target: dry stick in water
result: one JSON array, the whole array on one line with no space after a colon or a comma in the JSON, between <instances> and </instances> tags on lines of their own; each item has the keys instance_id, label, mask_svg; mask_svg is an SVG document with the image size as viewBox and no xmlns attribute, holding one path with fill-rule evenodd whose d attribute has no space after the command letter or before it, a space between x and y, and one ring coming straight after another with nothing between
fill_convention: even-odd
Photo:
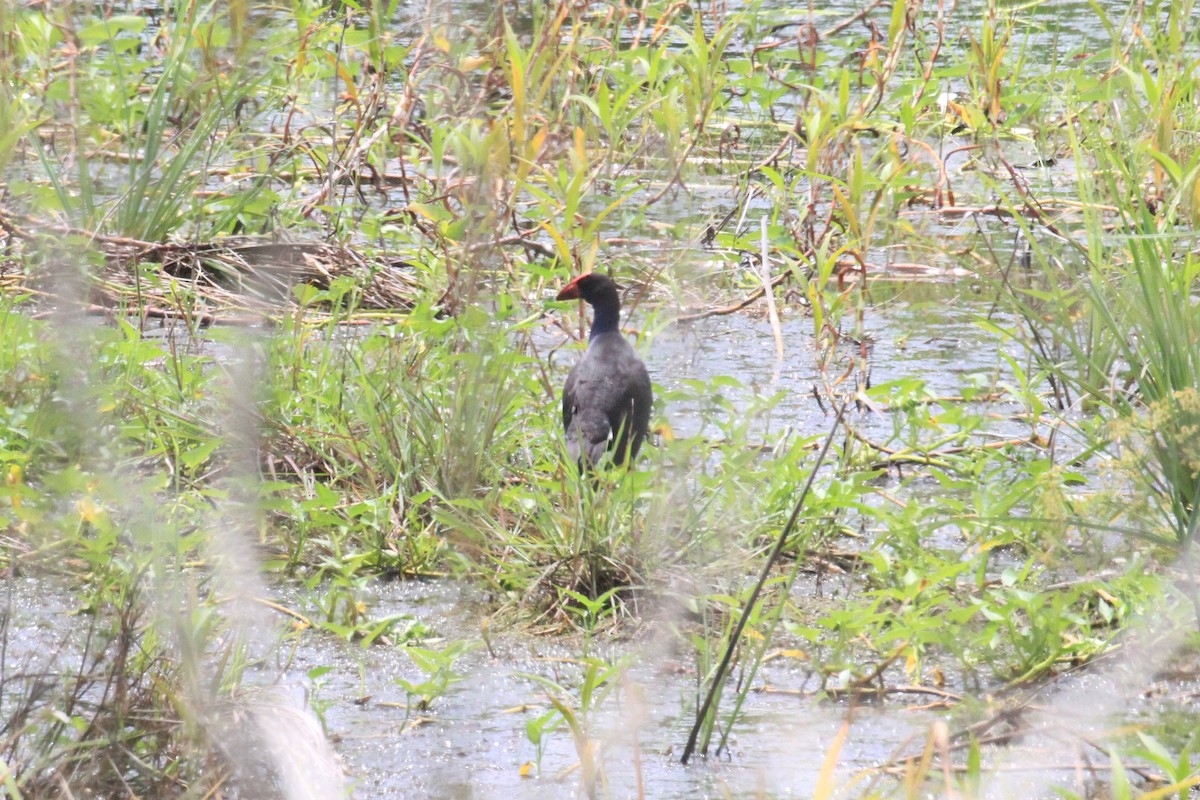
<instances>
[{"instance_id":1,"label":"dry stick in water","mask_svg":"<svg viewBox=\"0 0 1200 800\"><path fill-rule=\"evenodd\" d=\"M723 682L744 629L773 567L781 555L785 544L798 519L808 494L843 418L848 402L843 402L839 408L833 424L825 440L789 518L766 561L730 639L703 703L697 710L696 718L681 758L681 763L687 764L694 751L704 721L713 705L716 693Z\"/></svg>"}]
</instances>

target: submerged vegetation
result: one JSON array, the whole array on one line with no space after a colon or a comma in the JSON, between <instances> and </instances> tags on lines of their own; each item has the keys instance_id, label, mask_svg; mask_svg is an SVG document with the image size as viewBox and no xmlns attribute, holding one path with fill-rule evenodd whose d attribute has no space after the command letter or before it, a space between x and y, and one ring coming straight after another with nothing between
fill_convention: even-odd
<instances>
[{"instance_id":1,"label":"submerged vegetation","mask_svg":"<svg viewBox=\"0 0 1200 800\"><path fill-rule=\"evenodd\" d=\"M404 738L475 672L496 671L507 636L552 638L571 653L541 673L514 666L531 688L515 724L530 747L517 781L541 776L550 740L569 741L588 796L646 796L642 748L677 757L692 725L698 756L726 756L756 692L781 690L848 708L846 725L813 754L811 797L1015 796L1166 797L1197 785L1195 703L1127 727L1119 703L1091 720L1069 759L1034 787L1008 788L1005 745L1046 734L1030 708L1078 671L1101 676L1117 662L1148 685L1171 673L1195 680L1200 602L1190 550L1200 528L1200 21L1194 2L860 3L839 13L773 2L400 2L396 0L0 3L0 569L5 577L0 649L0 783L6 796L336 796L349 790L332 751L331 704L370 700L329 696L329 665L306 670L307 702L289 700L276 680L314 637L407 652L409 672L393 675ZM617 277L656 385L655 440L633 468L580 476L566 458L557 398L582 325L553 290L590 269ZM987 366L876 379L879 350L896 353L938 324L879 341L892 296L930 279L959 292ZM698 376L654 358L655 342L731 315L761 313L761 359L807 376L798 382ZM645 707L645 640L689 677L665 741L633 742L635 778L626 787L603 746L612 717ZM947 709L919 742L866 769L838 769L858 705L904 697ZM372 608L374 592L389 580L455 582L487 598L478 639L447 641L433 620ZM761 796L755 783L722 788L731 796ZM828 435L834 443L819 470L814 454ZM755 678L781 662L773 687ZM811 479L794 529L787 519Z\"/></svg>"}]
</instances>

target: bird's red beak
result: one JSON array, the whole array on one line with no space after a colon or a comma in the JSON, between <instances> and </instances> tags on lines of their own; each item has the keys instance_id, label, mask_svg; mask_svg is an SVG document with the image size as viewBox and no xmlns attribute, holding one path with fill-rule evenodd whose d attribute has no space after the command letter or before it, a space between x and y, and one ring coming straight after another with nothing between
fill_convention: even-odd
<instances>
[{"instance_id":1,"label":"bird's red beak","mask_svg":"<svg viewBox=\"0 0 1200 800\"><path fill-rule=\"evenodd\" d=\"M586 273L577 277L571 281L556 295L556 301L579 299L581 296L579 283L591 273Z\"/></svg>"}]
</instances>

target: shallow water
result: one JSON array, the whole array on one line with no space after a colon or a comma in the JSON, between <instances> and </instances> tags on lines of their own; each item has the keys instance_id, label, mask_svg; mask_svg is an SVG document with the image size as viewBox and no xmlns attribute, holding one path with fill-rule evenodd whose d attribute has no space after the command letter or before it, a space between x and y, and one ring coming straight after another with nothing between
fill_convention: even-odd
<instances>
[{"instance_id":1,"label":"shallow water","mask_svg":"<svg viewBox=\"0 0 1200 800\"><path fill-rule=\"evenodd\" d=\"M406 715L404 692L392 679L420 677L400 648L382 642L368 648L311 630L290 633L277 649L282 665L274 658L249 672L245 680L278 698L269 719L295 750L303 752L318 715L340 761L353 797L444 800L581 796L577 754L565 727L548 734L538 770L536 749L526 735L526 722L550 710L545 689L527 676L539 675L574 689L581 641L493 631L490 650L480 647L455 665L463 678L427 710ZM683 765L677 760L690 723L695 679L688 659L663 648L675 633L649 628L630 640L594 639L589 653L607 660L629 655L636 663L591 717L589 733L597 743L604 797L713 798L812 797L825 759L836 758L835 784L864 789L871 778L858 772L920 755L934 720L952 720L947 712L920 707L931 698L905 697L855 707L779 692L801 688L807 673L794 658L766 662L752 691L725 753ZM1196 659L1175 665L1174 677L1151 678L1171 649L1164 618L1134 633L1130 656L1104 662L1078 676L1065 675L1044 688L1031 712L1048 732L1012 748L992 748L985 753L985 769L1001 770L985 782L985 797L1057 797L1048 786L1076 784L1071 760L1089 755L1076 736L1083 729L1098 734L1121 723L1154 721L1183 714L1184 731L1198 709ZM4 702L12 703L22 674L70 673L80 640L59 646L86 631L86 617L68 614L70 589L43 579L19 577L5 581L12 594ZM377 582L363 595L373 615L409 614L447 639L478 641L489 598L447 581ZM305 592L276 586L279 602L303 609ZM308 719L280 716L289 707ZM839 750L835 744L843 725L849 726ZM308 675L316 668L331 668L317 679ZM1103 701L1104 714L1097 716L1094 701Z\"/></svg>"},{"instance_id":2,"label":"shallow water","mask_svg":"<svg viewBox=\"0 0 1200 800\"><path fill-rule=\"evenodd\" d=\"M763 405L755 401L781 393L782 399L764 416L761 427L764 436L789 430L808 437L826 431L832 420L828 399L821 405L812 393L816 387L824 397L826 381L856 363L861 351L856 341L864 342L870 387L894 381L921 380L929 397L958 397L966 385L990 386L1007 377L994 342L974 322L990 314L991 300L975 294L969 284L899 282L872 284L873 305L864 316L861 332L844 323L845 341L839 345L834 365L822 371L811 316L803 306L781 306L784 354L778 359L769 319L740 313L672 326L656 334L644 353L653 378L668 392L681 388L683 380L707 383L732 377L737 383L720 382L720 391L738 407L747 410ZM673 403L665 414L673 426L690 435L699 416L685 403ZM892 431L888 415L866 412L853 416L854 422L874 431Z\"/></svg>"},{"instance_id":3,"label":"shallow water","mask_svg":"<svg viewBox=\"0 0 1200 800\"><path fill-rule=\"evenodd\" d=\"M322 635L309 635L282 679L304 685L307 670L333 665L312 695L317 702L333 701L323 716L359 797L493 798L511 797L554 798L574 793L579 781L578 758L566 727L548 734L539 776L535 766L525 778L521 767L537 760L536 749L526 736L525 724L551 709L543 687L523 675L534 674L574 687L572 659L580 653L580 642L504 634L491 638L494 656L481 647L458 663L465 679L436 701L416 727L405 726L404 692L392 682L392 676L418 677L407 658L395 648L375 646L365 650ZM591 653L607 660L625 654L635 659L635 665L599 708L591 723L610 797L636 796L639 782L646 797L701 798L811 795L831 740L851 713L847 707L767 692L751 693L727 754L683 766L677 758L691 721L686 715L693 702L695 674L671 652L660 652L656 642L673 640L675 634L647 632L628 642L595 640ZM449 639L478 640L481 608L467 591L444 582L387 584L376 587L371 603L373 614L410 613L417 615ZM852 732L839 761L842 772L890 760L898 745L921 735L931 716L879 706L854 709ZM786 688L797 684L799 672L768 663L756 684ZM365 693L371 700L355 704Z\"/></svg>"}]
</instances>

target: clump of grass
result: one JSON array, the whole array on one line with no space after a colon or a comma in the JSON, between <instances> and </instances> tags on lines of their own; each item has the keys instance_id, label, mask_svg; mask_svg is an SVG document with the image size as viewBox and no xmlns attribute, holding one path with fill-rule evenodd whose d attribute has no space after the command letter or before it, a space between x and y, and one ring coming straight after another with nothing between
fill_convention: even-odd
<instances>
[{"instance_id":1,"label":"clump of grass","mask_svg":"<svg viewBox=\"0 0 1200 800\"><path fill-rule=\"evenodd\" d=\"M1114 434L1140 451L1138 466L1132 474L1140 494L1158 499L1161 524L1179 544L1189 539L1200 488L1181 441L1166 432L1142 437L1138 443L1130 433L1146 429L1150 419L1185 426L1195 424L1186 402L1197 390L1199 327L1191 288L1200 272L1192 255L1180 252L1194 236L1188 231L1168 230L1168 220L1128 190L1139 183L1136 157L1075 144L1080 162L1099 161L1102 184L1081 177L1080 186L1085 205L1084 231L1089 238L1086 250L1072 254L1072 260L1083 259L1078 274L1064 281L1059 264L1042 262L1046 269L1040 286L1013 290L1012 295L1030 330L1029 347L1058 388L1060 405L1079 397L1088 410L1103 410L1117 423ZM1109 218L1116 220L1121 234L1115 237L1107 232ZM1117 209L1114 215L1099 199L1100 193ZM1158 537L1158 525L1144 533Z\"/></svg>"}]
</instances>

